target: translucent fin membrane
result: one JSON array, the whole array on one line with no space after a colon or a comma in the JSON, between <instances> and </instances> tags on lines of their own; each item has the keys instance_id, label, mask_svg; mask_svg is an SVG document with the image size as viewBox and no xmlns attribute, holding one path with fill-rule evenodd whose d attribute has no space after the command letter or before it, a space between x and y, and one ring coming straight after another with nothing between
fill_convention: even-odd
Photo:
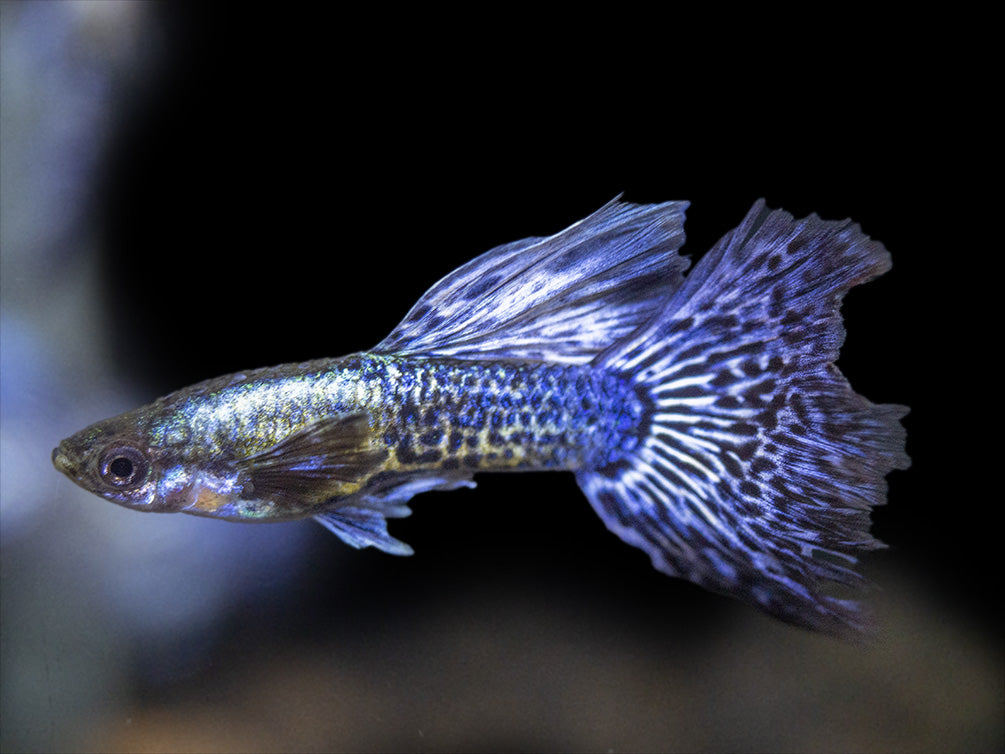
<instances>
[{"instance_id":1,"label":"translucent fin membrane","mask_svg":"<svg viewBox=\"0 0 1005 754\"><path fill-rule=\"evenodd\" d=\"M844 336L839 310L845 291L886 271L891 264L885 249L849 222L824 222L814 215L798 221L783 211L770 212L758 201L743 222L704 257L655 320L598 359L598 364L630 376L648 402L648 426L637 452L609 468L579 474L580 485L609 527L625 540L649 553L657 569L752 603L788 622L836 634L867 627L858 603L828 596L828 583L859 585L855 554L881 545L869 535L871 506L885 502L887 472L908 466L901 406L873 404L855 393L834 364Z\"/></svg>"}]
</instances>

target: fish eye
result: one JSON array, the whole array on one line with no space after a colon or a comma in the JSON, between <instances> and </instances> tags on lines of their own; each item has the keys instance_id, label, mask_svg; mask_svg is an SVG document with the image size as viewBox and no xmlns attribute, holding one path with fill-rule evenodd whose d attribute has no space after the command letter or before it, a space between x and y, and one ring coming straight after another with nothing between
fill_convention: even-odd
<instances>
[{"instance_id":1,"label":"fish eye","mask_svg":"<svg viewBox=\"0 0 1005 754\"><path fill-rule=\"evenodd\" d=\"M107 449L102 457L99 467L99 472L103 481L115 488L122 490L130 490L141 486L146 480L149 470L149 465L143 453L135 448L128 446L114 446Z\"/></svg>"}]
</instances>

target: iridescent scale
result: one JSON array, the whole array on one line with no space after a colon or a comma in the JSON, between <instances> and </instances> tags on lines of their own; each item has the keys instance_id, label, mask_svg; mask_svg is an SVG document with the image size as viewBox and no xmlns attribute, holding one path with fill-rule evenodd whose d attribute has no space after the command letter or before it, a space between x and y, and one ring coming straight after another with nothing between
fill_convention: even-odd
<instances>
[{"instance_id":1,"label":"iridescent scale","mask_svg":"<svg viewBox=\"0 0 1005 754\"><path fill-rule=\"evenodd\" d=\"M391 455L387 469L404 470L435 467L440 469L501 470L600 468L618 459L635 447L643 407L629 383L618 376L586 366L568 366L512 362L476 362L445 359L405 359L361 355L358 366L371 391L380 395L384 411L376 417L375 432Z\"/></svg>"},{"instance_id":2,"label":"iridescent scale","mask_svg":"<svg viewBox=\"0 0 1005 754\"><path fill-rule=\"evenodd\" d=\"M343 358L261 370L240 375L241 380L211 381L188 389L184 401L176 394L165 398L178 406L152 429L159 443L183 445L193 457L224 451L246 458L322 418L361 411L367 415L374 443L388 450L389 458L382 471L424 469L515 470L600 468L635 448L643 406L630 384L618 375L588 367L498 361L485 363L443 358L402 358L360 353Z\"/></svg>"}]
</instances>

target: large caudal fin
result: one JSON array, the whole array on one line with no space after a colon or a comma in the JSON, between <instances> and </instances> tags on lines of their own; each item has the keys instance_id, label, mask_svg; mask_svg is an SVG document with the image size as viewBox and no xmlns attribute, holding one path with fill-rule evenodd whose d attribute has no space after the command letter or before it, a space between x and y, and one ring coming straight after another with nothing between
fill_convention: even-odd
<instances>
[{"instance_id":1,"label":"large caudal fin","mask_svg":"<svg viewBox=\"0 0 1005 754\"><path fill-rule=\"evenodd\" d=\"M827 222L814 215L798 221L786 212L767 210L762 201L704 257L651 322L598 357L596 363L628 376L648 403L646 430L634 454L607 468L579 473L579 483L610 529L650 555L657 569L751 603L788 622L833 634L855 633L868 627L859 602L835 597L833 584L856 586L864 581L855 571L856 553L882 546L869 533L871 507L885 502L887 472L909 466L901 420L906 407L874 404L856 394L834 364L844 337L839 308L849 288L884 273L891 266L886 250L849 221Z\"/></svg>"}]
</instances>

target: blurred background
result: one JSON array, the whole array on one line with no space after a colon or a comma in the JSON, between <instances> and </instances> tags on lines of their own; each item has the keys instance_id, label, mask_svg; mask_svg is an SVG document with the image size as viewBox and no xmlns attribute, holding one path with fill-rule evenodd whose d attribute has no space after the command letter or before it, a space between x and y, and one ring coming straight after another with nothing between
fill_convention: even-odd
<instances>
[{"instance_id":1,"label":"blurred background","mask_svg":"<svg viewBox=\"0 0 1005 754\"><path fill-rule=\"evenodd\" d=\"M740 18L733 34L717 19L605 19L599 27L552 26L536 16L363 18L220 4L4 1L0 6L0 340L1 748L5 751L966 751L1003 749L1003 660L998 526L971 422L998 409L977 403L981 352L967 341L973 276L985 268L975 173L987 164L968 87L980 61L925 46L934 29L885 28L873 17L809 18L786 26ZM366 350L385 336L426 288L455 267L496 244L558 231L622 192L632 202L689 199L687 253L701 255L761 197L800 216L851 217L893 253L893 272L848 294L844 310L849 337L839 364L857 390L875 402L906 403L912 470L890 475L890 504L874 514L876 533L892 547L865 559L881 629L864 647L811 635L651 570L646 556L610 535L567 475L482 476L477 489L423 495L391 532L417 550L412 559L351 550L312 522L249 527L181 516L144 516L89 496L51 469L50 452L57 441L88 424L204 378L242 369Z\"/></svg>"}]
</instances>

